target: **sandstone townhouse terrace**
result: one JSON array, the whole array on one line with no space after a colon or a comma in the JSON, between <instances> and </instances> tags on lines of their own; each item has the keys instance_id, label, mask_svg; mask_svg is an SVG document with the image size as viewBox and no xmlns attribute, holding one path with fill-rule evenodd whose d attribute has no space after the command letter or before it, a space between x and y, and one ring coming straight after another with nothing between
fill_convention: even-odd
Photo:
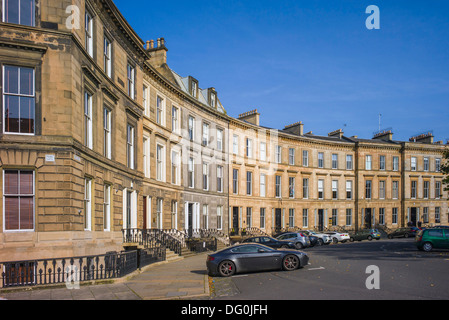
<instances>
[{"instance_id":1,"label":"sandstone townhouse terrace","mask_svg":"<svg viewBox=\"0 0 449 320\"><path fill-rule=\"evenodd\" d=\"M448 223L447 191L443 191L441 166L447 145L433 140L433 134L428 132L406 141L395 141L391 129L377 133L370 139L348 137L338 128L330 128L327 137L305 132L303 122L292 123L283 129L272 129L260 126L260 113L251 105L237 118L229 117L219 98L220 88L202 88L201 80L189 75L180 75L170 68L164 38L144 41L136 34L111 0L3 0L0 28L0 52L2 95L0 147L1 182L0 261L91 255L124 250L123 230L155 229L174 234L194 235L196 230L210 230L211 234L225 236L244 230L257 230L269 234L282 229L354 230L367 227L394 228L411 224L436 225ZM79 11L79 19L70 18Z\"/></svg>"}]
</instances>

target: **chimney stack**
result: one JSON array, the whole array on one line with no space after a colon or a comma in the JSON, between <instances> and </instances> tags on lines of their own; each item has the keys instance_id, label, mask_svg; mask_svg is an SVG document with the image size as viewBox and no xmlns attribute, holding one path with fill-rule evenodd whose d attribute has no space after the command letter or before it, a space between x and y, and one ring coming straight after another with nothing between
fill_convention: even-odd
<instances>
[{"instance_id":1,"label":"chimney stack","mask_svg":"<svg viewBox=\"0 0 449 320\"><path fill-rule=\"evenodd\" d=\"M434 137L432 131L427 132L410 138L409 141L412 142L417 142L422 143L433 144Z\"/></svg>"},{"instance_id":2,"label":"chimney stack","mask_svg":"<svg viewBox=\"0 0 449 320\"><path fill-rule=\"evenodd\" d=\"M258 113L257 109L253 109L255 110L249 111L239 115L238 119L241 120L246 121L252 124L259 126L260 124L260 113Z\"/></svg>"},{"instance_id":3,"label":"chimney stack","mask_svg":"<svg viewBox=\"0 0 449 320\"><path fill-rule=\"evenodd\" d=\"M392 141L393 137L393 133L392 130L388 129L389 130L386 130L376 133L373 138L374 139L385 141Z\"/></svg>"},{"instance_id":4,"label":"chimney stack","mask_svg":"<svg viewBox=\"0 0 449 320\"><path fill-rule=\"evenodd\" d=\"M168 50L165 45L165 39L163 38L158 38L156 42L156 47L154 46L155 42L154 40L150 40L146 42L146 49L151 55L151 57L149 61L153 66L158 67L159 67L167 63L167 52Z\"/></svg>"},{"instance_id":5,"label":"chimney stack","mask_svg":"<svg viewBox=\"0 0 449 320\"><path fill-rule=\"evenodd\" d=\"M301 121L285 126L284 131L295 135L302 136L304 135L304 125Z\"/></svg>"},{"instance_id":6,"label":"chimney stack","mask_svg":"<svg viewBox=\"0 0 449 320\"><path fill-rule=\"evenodd\" d=\"M342 129L339 129L329 133L328 136L331 137L338 137L340 139L343 137L344 133Z\"/></svg>"}]
</instances>

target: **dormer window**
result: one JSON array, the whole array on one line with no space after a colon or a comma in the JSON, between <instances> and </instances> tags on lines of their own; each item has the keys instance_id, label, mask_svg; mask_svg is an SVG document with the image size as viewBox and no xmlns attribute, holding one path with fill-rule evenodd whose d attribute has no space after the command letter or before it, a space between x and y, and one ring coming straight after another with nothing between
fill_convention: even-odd
<instances>
[{"instance_id":1,"label":"dormer window","mask_svg":"<svg viewBox=\"0 0 449 320\"><path fill-rule=\"evenodd\" d=\"M210 101L210 105L214 108L216 107L216 96L213 92L211 95Z\"/></svg>"},{"instance_id":2,"label":"dormer window","mask_svg":"<svg viewBox=\"0 0 449 320\"><path fill-rule=\"evenodd\" d=\"M209 104L212 108L216 109L217 97L217 96L216 92L214 88L209 88L208 91Z\"/></svg>"},{"instance_id":3,"label":"dormer window","mask_svg":"<svg viewBox=\"0 0 449 320\"><path fill-rule=\"evenodd\" d=\"M198 81L190 77L190 94L195 98L199 97L198 96Z\"/></svg>"}]
</instances>

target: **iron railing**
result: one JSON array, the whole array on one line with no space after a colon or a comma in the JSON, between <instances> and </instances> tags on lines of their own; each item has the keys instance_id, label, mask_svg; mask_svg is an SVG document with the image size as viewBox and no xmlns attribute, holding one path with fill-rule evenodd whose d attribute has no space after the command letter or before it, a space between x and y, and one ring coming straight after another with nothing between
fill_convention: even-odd
<instances>
[{"instance_id":1,"label":"iron railing","mask_svg":"<svg viewBox=\"0 0 449 320\"><path fill-rule=\"evenodd\" d=\"M201 249L195 245L192 246L192 240L199 239L207 243L206 248L210 248L207 250L216 250L217 244L213 245L215 240L222 242L226 245L230 245L230 241L229 236L225 234L221 231L216 229L191 229L182 231L175 229L147 229L131 228L122 230L123 236L123 242L131 246L141 246L145 248L148 246L153 246L156 244L160 244L171 250L177 254L182 256L182 249L186 248L192 251L198 252Z\"/></svg>"},{"instance_id":2,"label":"iron railing","mask_svg":"<svg viewBox=\"0 0 449 320\"><path fill-rule=\"evenodd\" d=\"M57 284L103 280L119 278L123 277L147 265L166 259L165 247L161 246L153 246L142 250L138 250L123 252L112 252L101 255L61 258L35 260L4 262L0 263L1 277L0 287L5 288L12 287L35 286Z\"/></svg>"}]
</instances>

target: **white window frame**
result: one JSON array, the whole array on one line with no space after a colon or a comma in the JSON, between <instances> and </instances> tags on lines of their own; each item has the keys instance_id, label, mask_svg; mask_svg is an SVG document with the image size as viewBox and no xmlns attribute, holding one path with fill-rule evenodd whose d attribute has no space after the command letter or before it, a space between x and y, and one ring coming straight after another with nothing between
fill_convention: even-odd
<instances>
[{"instance_id":1,"label":"white window frame","mask_svg":"<svg viewBox=\"0 0 449 320\"><path fill-rule=\"evenodd\" d=\"M188 161L188 165L187 172L188 176L187 181L189 189L190 188L194 188L195 184L195 169L194 158L192 157L190 157Z\"/></svg>"},{"instance_id":2,"label":"white window frame","mask_svg":"<svg viewBox=\"0 0 449 320\"><path fill-rule=\"evenodd\" d=\"M318 189L317 187L318 193L318 198L319 200L323 200L324 198L324 180L320 179L318 181Z\"/></svg>"},{"instance_id":3,"label":"white window frame","mask_svg":"<svg viewBox=\"0 0 449 320\"><path fill-rule=\"evenodd\" d=\"M295 149L293 148L289 148L289 165L295 165Z\"/></svg>"},{"instance_id":4,"label":"white window frame","mask_svg":"<svg viewBox=\"0 0 449 320\"><path fill-rule=\"evenodd\" d=\"M224 169L223 171L223 166L219 165L217 167L217 192L222 193L223 191L223 183L224 185L223 177Z\"/></svg>"},{"instance_id":5,"label":"white window frame","mask_svg":"<svg viewBox=\"0 0 449 320\"><path fill-rule=\"evenodd\" d=\"M209 145L210 137L209 132L210 126L209 124L204 122L202 128L202 144L203 146L207 146Z\"/></svg>"},{"instance_id":6,"label":"white window frame","mask_svg":"<svg viewBox=\"0 0 449 320\"><path fill-rule=\"evenodd\" d=\"M332 154L332 161L331 166L332 164L332 169L338 169L338 154Z\"/></svg>"},{"instance_id":7,"label":"white window frame","mask_svg":"<svg viewBox=\"0 0 449 320\"><path fill-rule=\"evenodd\" d=\"M104 106L103 115L103 121L104 143L104 156L109 159L113 158L112 157L112 125L112 112L109 108L105 107Z\"/></svg>"},{"instance_id":8,"label":"white window frame","mask_svg":"<svg viewBox=\"0 0 449 320\"><path fill-rule=\"evenodd\" d=\"M165 115L166 101L165 97L164 97L159 94L158 93L156 100L156 121L159 125L164 126L165 126Z\"/></svg>"},{"instance_id":9,"label":"white window frame","mask_svg":"<svg viewBox=\"0 0 449 320\"><path fill-rule=\"evenodd\" d=\"M9 171L7 170L3 170L3 206L3 232L7 233L10 232L33 232L35 229L36 217L35 213L36 205L36 195L35 172L31 170L22 170L19 169L10 171L18 171L19 178L18 176L19 182L20 180L20 172L23 171L29 172L32 171L33 175L33 192L30 196L30 194L23 194L25 195L20 194L20 190L18 194L6 194L5 181L5 171ZM33 228L31 229L20 229L19 225L19 229L15 229L7 230L5 221L6 221L5 215L6 213L5 202L6 204L5 197L10 196L19 197L24 196L28 197L32 196L33 198ZM19 212L19 223L20 221L20 210ZM18 188L20 189L20 183L19 184Z\"/></svg>"},{"instance_id":10,"label":"white window frame","mask_svg":"<svg viewBox=\"0 0 449 320\"><path fill-rule=\"evenodd\" d=\"M84 194L84 206L85 210L84 215L84 230L87 231L91 231L92 227L92 179L86 177L84 183L85 181Z\"/></svg>"},{"instance_id":11,"label":"white window frame","mask_svg":"<svg viewBox=\"0 0 449 320\"><path fill-rule=\"evenodd\" d=\"M93 149L93 96L89 91L85 90L84 97L84 117L85 135L84 140L85 146L89 148L89 149Z\"/></svg>"},{"instance_id":12,"label":"white window frame","mask_svg":"<svg viewBox=\"0 0 449 320\"><path fill-rule=\"evenodd\" d=\"M144 135L143 140L143 161L144 175L146 178L150 178L150 171L151 166L150 153L150 137L146 135Z\"/></svg>"},{"instance_id":13,"label":"white window frame","mask_svg":"<svg viewBox=\"0 0 449 320\"><path fill-rule=\"evenodd\" d=\"M104 71L109 78L112 78L112 41L106 36L104 36Z\"/></svg>"},{"instance_id":14,"label":"white window frame","mask_svg":"<svg viewBox=\"0 0 449 320\"><path fill-rule=\"evenodd\" d=\"M135 67L128 63L127 68L127 75L128 95L131 99L135 100L135 79L136 81L135 75L136 71Z\"/></svg>"},{"instance_id":15,"label":"white window frame","mask_svg":"<svg viewBox=\"0 0 449 320\"><path fill-rule=\"evenodd\" d=\"M410 170L413 171L417 171L417 158L415 157L411 157L411 166Z\"/></svg>"},{"instance_id":16,"label":"white window frame","mask_svg":"<svg viewBox=\"0 0 449 320\"><path fill-rule=\"evenodd\" d=\"M94 54L94 48L93 50L94 44L94 38L93 21L93 17L92 13L88 10L86 8L85 15L85 44L87 53L93 58Z\"/></svg>"},{"instance_id":17,"label":"white window frame","mask_svg":"<svg viewBox=\"0 0 449 320\"><path fill-rule=\"evenodd\" d=\"M280 164L282 161L282 147L278 145L276 145L275 148L275 163Z\"/></svg>"},{"instance_id":18,"label":"white window frame","mask_svg":"<svg viewBox=\"0 0 449 320\"><path fill-rule=\"evenodd\" d=\"M11 22L6 21L6 3L7 2L3 1L2 6L2 22L9 23L13 23ZM35 1L33 1L32 16L32 22L30 26L34 27L36 24L35 11L36 13L35 6ZM20 22L21 12L21 4L19 3L18 22L19 25L24 25L21 20ZM20 1L22 0L18 0L16 1ZM28 26L27 24L26 26Z\"/></svg>"},{"instance_id":19,"label":"white window frame","mask_svg":"<svg viewBox=\"0 0 449 320\"><path fill-rule=\"evenodd\" d=\"M177 150L172 150L171 155L172 171L171 169L172 179L172 184L176 185L180 185L181 166L180 165L180 152Z\"/></svg>"},{"instance_id":20,"label":"white window frame","mask_svg":"<svg viewBox=\"0 0 449 320\"><path fill-rule=\"evenodd\" d=\"M127 164L128 168L133 169L135 169L135 127L128 123L127 126Z\"/></svg>"},{"instance_id":21,"label":"white window frame","mask_svg":"<svg viewBox=\"0 0 449 320\"><path fill-rule=\"evenodd\" d=\"M260 175L260 197L266 197L266 174L262 173Z\"/></svg>"},{"instance_id":22,"label":"white window frame","mask_svg":"<svg viewBox=\"0 0 449 320\"><path fill-rule=\"evenodd\" d=\"M106 233L107 232L111 231L111 185L105 183L104 188L104 195L103 200L104 198L103 207L103 229Z\"/></svg>"},{"instance_id":23,"label":"white window frame","mask_svg":"<svg viewBox=\"0 0 449 320\"><path fill-rule=\"evenodd\" d=\"M267 160L266 143L264 142L260 142L260 159L258 160L265 161Z\"/></svg>"},{"instance_id":24,"label":"white window frame","mask_svg":"<svg viewBox=\"0 0 449 320\"><path fill-rule=\"evenodd\" d=\"M278 198L282 198L282 177L279 175L275 175L275 197Z\"/></svg>"},{"instance_id":25,"label":"white window frame","mask_svg":"<svg viewBox=\"0 0 449 320\"><path fill-rule=\"evenodd\" d=\"M370 155L366 155L365 158L365 170L372 170L372 156Z\"/></svg>"},{"instance_id":26,"label":"white window frame","mask_svg":"<svg viewBox=\"0 0 449 320\"><path fill-rule=\"evenodd\" d=\"M234 133L233 138L233 153L234 155L238 155L239 151L239 139L238 135L235 135Z\"/></svg>"},{"instance_id":27,"label":"white window frame","mask_svg":"<svg viewBox=\"0 0 449 320\"><path fill-rule=\"evenodd\" d=\"M14 96L21 97L34 98L34 111L35 115L33 120L36 121L36 72L34 68L31 68L20 66L3 65L2 71L3 73L2 81L3 105L3 133L10 135L16 135L33 136L35 135L36 127L34 127L34 133L10 132L6 132L6 121L5 117L6 111L6 96ZM6 87L5 80L6 70L5 72L6 67L13 67L18 69L18 93L10 93L5 91ZM32 76L33 80L32 95L21 94L20 81L21 68L33 69L33 74Z\"/></svg>"},{"instance_id":28,"label":"white window frame","mask_svg":"<svg viewBox=\"0 0 449 320\"><path fill-rule=\"evenodd\" d=\"M166 156L166 152L165 145L164 145L160 143L156 143L156 179L157 181L166 182L166 162L165 160Z\"/></svg>"}]
</instances>

